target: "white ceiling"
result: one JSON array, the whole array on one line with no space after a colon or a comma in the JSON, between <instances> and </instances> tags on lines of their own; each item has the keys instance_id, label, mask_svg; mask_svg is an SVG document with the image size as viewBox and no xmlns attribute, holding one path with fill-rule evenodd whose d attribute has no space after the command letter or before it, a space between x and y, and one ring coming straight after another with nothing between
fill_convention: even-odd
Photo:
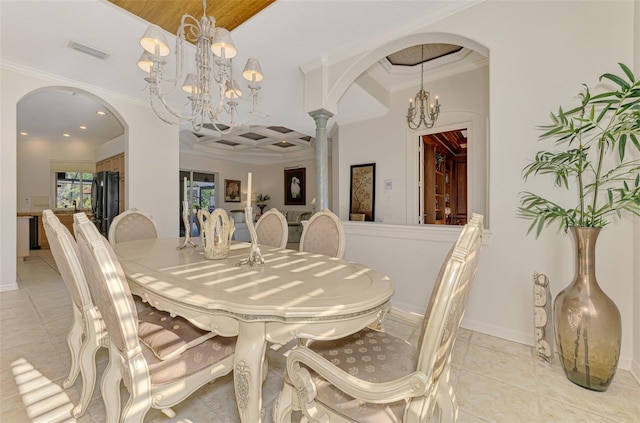
<instances>
[{"instance_id":1,"label":"white ceiling","mask_svg":"<svg viewBox=\"0 0 640 423\"><path fill-rule=\"evenodd\" d=\"M300 138L315 136L315 122L303 110L303 77L299 67L312 62L343 56L369 48L447 13L466 7L474 1L440 0L278 0L233 31L232 35L239 52L235 62L243 64L248 56L260 58L265 76L260 93L259 110L268 116L253 121L256 127L244 128L268 138L260 140L251 140L229 136L224 139L240 143L239 147L223 146L214 142L218 134L204 130L206 137L197 137L185 127L181 132L181 148L235 160L263 162L281 162L313 157L311 142L299 142ZM104 0L0 0L1 60L3 65L31 68L69 80L102 88L144 102L149 101L143 74L135 64L142 53L138 41L148 25L145 21ZM34 134L47 129L50 137L60 137L60 133L73 130L86 137L90 133L76 128L83 124L96 131L95 136L108 138L114 129L100 128L92 107L68 91L59 91L21 104L19 122L23 129ZM355 84L341 100L338 114L329 122L349 122L378 115L386 111L362 88ZM383 79L388 89L414 83L419 67L412 74L404 71L394 75L388 66L379 64L369 71L371 77ZM68 47L71 40L109 54L105 61L86 55ZM267 129L271 126L292 129L290 135ZM284 139L293 145L286 149L272 145Z\"/></svg>"}]
</instances>

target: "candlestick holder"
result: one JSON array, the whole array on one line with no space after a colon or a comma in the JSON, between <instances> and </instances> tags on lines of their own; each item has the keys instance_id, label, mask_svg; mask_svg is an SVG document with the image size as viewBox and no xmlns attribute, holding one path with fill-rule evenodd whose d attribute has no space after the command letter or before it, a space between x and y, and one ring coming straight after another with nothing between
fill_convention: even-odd
<instances>
[{"instance_id":1,"label":"candlestick holder","mask_svg":"<svg viewBox=\"0 0 640 423\"><path fill-rule=\"evenodd\" d=\"M195 248L198 245L191 240L191 225L189 219L189 210L190 212L188 201L183 201L183 212L182 216L185 229L185 236L182 245L178 246L177 249L182 249L189 245Z\"/></svg>"},{"instance_id":2,"label":"candlestick holder","mask_svg":"<svg viewBox=\"0 0 640 423\"><path fill-rule=\"evenodd\" d=\"M264 265L264 259L258 246L258 242L257 235L253 222L252 207L248 206L245 209L245 220L250 233L251 239L251 244L250 251L248 257L242 260L235 265L240 266L245 264L249 264L249 266L259 266Z\"/></svg>"}]
</instances>

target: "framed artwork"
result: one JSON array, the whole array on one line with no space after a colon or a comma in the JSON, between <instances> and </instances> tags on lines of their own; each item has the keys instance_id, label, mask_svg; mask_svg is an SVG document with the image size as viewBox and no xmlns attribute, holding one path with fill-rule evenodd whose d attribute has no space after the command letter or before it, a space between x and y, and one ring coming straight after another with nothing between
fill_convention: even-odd
<instances>
[{"instance_id":1,"label":"framed artwork","mask_svg":"<svg viewBox=\"0 0 640 423\"><path fill-rule=\"evenodd\" d=\"M296 168L292 169L284 169L284 205L306 205L306 168Z\"/></svg>"},{"instance_id":2,"label":"framed artwork","mask_svg":"<svg viewBox=\"0 0 640 423\"><path fill-rule=\"evenodd\" d=\"M369 163L371 164L351 165L350 192L350 220L357 220L374 221L375 217L374 213L375 201L375 163ZM362 217L364 214L364 220Z\"/></svg>"},{"instance_id":3,"label":"framed artwork","mask_svg":"<svg viewBox=\"0 0 640 423\"><path fill-rule=\"evenodd\" d=\"M241 180L230 180L224 179L224 202L241 202Z\"/></svg>"}]
</instances>

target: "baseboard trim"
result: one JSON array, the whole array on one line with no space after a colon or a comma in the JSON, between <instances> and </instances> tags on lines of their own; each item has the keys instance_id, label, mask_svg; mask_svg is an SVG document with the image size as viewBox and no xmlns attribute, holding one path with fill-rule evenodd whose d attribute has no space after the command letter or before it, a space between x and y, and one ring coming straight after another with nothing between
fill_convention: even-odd
<instances>
[{"instance_id":1,"label":"baseboard trim","mask_svg":"<svg viewBox=\"0 0 640 423\"><path fill-rule=\"evenodd\" d=\"M479 321L464 318L460 327L484 334L519 343L531 346L533 345L533 334L524 332L511 330ZM403 310L397 307L392 307L389 313L395 317L406 321L409 323L417 325L421 324L424 315L415 312ZM640 362L632 361L631 357L625 356L621 356L618 365L618 369L629 370L633 377L640 385Z\"/></svg>"},{"instance_id":2,"label":"baseboard trim","mask_svg":"<svg viewBox=\"0 0 640 423\"><path fill-rule=\"evenodd\" d=\"M19 289L17 282L12 283L4 284L0 285L0 292L10 291Z\"/></svg>"}]
</instances>

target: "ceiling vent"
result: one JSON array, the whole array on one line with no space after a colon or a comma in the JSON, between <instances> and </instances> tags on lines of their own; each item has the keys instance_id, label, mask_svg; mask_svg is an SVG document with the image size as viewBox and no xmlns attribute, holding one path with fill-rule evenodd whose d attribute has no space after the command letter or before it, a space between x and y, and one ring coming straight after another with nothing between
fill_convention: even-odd
<instances>
[{"instance_id":1,"label":"ceiling vent","mask_svg":"<svg viewBox=\"0 0 640 423\"><path fill-rule=\"evenodd\" d=\"M67 46L75 50L102 60L106 60L109 56L109 55L103 52L81 44L72 41L71 40Z\"/></svg>"}]
</instances>

